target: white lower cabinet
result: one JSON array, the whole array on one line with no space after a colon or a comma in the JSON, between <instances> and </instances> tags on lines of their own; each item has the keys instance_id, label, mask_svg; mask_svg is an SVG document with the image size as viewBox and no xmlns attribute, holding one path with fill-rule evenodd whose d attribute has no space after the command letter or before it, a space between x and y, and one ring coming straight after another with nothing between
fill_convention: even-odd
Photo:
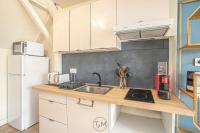
<instances>
[{"instance_id":1,"label":"white lower cabinet","mask_svg":"<svg viewBox=\"0 0 200 133\"><path fill-rule=\"evenodd\" d=\"M63 124L53 120L40 116L39 120L40 122L40 127L39 132L42 133L67 133L67 125Z\"/></svg>"},{"instance_id":2,"label":"white lower cabinet","mask_svg":"<svg viewBox=\"0 0 200 133\"><path fill-rule=\"evenodd\" d=\"M89 100L85 100L80 98L74 98L57 95L51 93L47 93L41 92L39 95L39 122L40 122L39 126L40 133L100 133L111 133L111 131L116 122L119 110L117 106L117 105L106 103L93 101Z\"/></svg>"},{"instance_id":3,"label":"white lower cabinet","mask_svg":"<svg viewBox=\"0 0 200 133\"><path fill-rule=\"evenodd\" d=\"M49 93L45 93L41 92L39 96L39 118L39 126L40 133L67 133L68 128L67 125L68 124L67 119L67 107L66 103L67 99L65 96L57 95Z\"/></svg>"},{"instance_id":4,"label":"white lower cabinet","mask_svg":"<svg viewBox=\"0 0 200 133\"><path fill-rule=\"evenodd\" d=\"M67 101L66 96L57 95L52 93L50 93L40 92L39 97L40 99L44 99L49 101L53 101L57 103L65 104L66 105L67 104L66 99Z\"/></svg>"},{"instance_id":5,"label":"white lower cabinet","mask_svg":"<svg viewBox=\"0 0 200 133\"><path fill-rule=\"evenodd\" d=\"M39 111L40 116L43 116L47 118L52 119L56 121L60 122L64 124L67 124L67 110L66 112L67 107L66 105L58 103L52 101L48 101L43 99L40 99L39 102Z\"/></svg>"},{"instance_id":6,"label":"white lower cabinet","mask_svg":"<svg viewBox=\"0 0 200 133\"><path fill-rule=\"evenodd\" d=\"M110 121L110 104L106 103L104 103L88 100L81 99L75 98L67 98L68 114L68 129L69 133L109 133L110 131L110 125L111 125L109 121Z\"/></svg>"}]
</instances>

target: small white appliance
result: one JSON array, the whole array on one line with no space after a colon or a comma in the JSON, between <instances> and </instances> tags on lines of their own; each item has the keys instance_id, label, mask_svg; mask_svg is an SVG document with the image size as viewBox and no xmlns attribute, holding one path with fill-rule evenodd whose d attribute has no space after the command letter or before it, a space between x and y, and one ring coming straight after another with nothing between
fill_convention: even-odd
<instances>
[{"instance_id":1,"label":"small white appliance","mask_svg":"<svg viewBox=\"0 0 200 133\"><path fill-rule=\"evenodd\" d=\"M52 73L48 73L48 83L49 85L56 84L55 81L56 83L55 79L55 76L60 73L56 72L50 72Z\"/></svg>"},{"instance_id":2,"label":"small white appliance","mask_svg":"<svg viewBox=\"0 0 200 133\"><path fill-rule=\"evenodd\" d=\"M65 82L69 82L69 74L60 74L57 72L51 72L53 73L49 73L48 76L48 84L53 85L57 85L61 84Z\"/></svg>"},{"instance_id":3,"label":"small white appliance","mask_svg":"<svg viewBox=\"0 0 200 133\"><path fill-rule=\"evenodd\" d=\"M160 38L164 37L172 25L173 24L173 20L171 19L166 19L168 20L151 21L140 21L134 24L125 26L115 26L113 30L118 37L122 42L125 41L133 40L148 39L153 39Z\"/></svg>"},{"instance_id":4,"label":"small white appliance","mask_svg":"<svg viewBox=\"0 0 200 133\"><path fill-rule=\"evenodd\" d=\"M32 86L42 84L46 84L47 82L48 67L49 61L48 57L29 56L27 55L12 55L8 57L8 124L13 127L21 131L22 131L28 128L37 123L38 123L39 119L38 99L38 93L32 89Z\"/></svg>"},{"instance_id":5,"label":"small white appliance","mask_svg":"<svg viewBox=\"0 0 200 133\"><path fill-rule=\"evenodd\" d=\"M13 45L13 54L16 55L23 55L38 56L44 56L44 45L36 42L26 41L20 41L18 42L14 42Z\"/></svg>"}]
</instances>

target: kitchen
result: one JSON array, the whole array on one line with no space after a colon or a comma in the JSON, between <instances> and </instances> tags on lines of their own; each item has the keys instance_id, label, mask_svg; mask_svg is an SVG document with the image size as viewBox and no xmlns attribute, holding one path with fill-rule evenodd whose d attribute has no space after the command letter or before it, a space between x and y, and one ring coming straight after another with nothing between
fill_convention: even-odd
<instances>
[{"instance_id":1,"label":"kitchen","mask_svg":"<svg viewBox=\"0 0 200 133\"><path fill-rule=\"evenodd\" d=\"M23 14L26 18L27 24L31 28L35 27L38 31L33 30L33 39L29 37L20 37L12 35L12 40L8 42L13 51L11 50L2 55L2 66L4 66L1 77L4 77L2 89L2 113L4 117L0 128L0 132L6 132L12 129L12 133L19 131L30 132L34 129L34 133L53 133L57 132L62 133L77 133L84 132L93 133L97 132L110 133L119 133L123 132L128 133L152 133L199 132L198 79L198 53L190 59L180 54L184 53L181 46L179 47L182 38L187 38L187 45L191 44L198 48L198 46L192 42L198 34L192 26L197 26L197 23L185 26L185 21L194 19L198 19L200 2L196 1L155 0L148 2L141 0L87 0L83 1L57 0L52 1L20 0L16 0L15 5ZM181 69L185 70L180 61L186 58L191 62L196 72L190 72L195 76L186 81L181 75L185 76ZM181 19L184 13L186 6L192 4L194 9L188 11L191 19ZM180 26L189 29L186 34L181 34ZM29 91L22 91L26 87ZM4 19L2 24L7 24ZM190 67L188 71L194 71ZM185 49L192 47L188 45ZM8 65L6 62L8 54ZM184 86L186 89L179 89ZM4 6L8 3L3 2ZM7 8L2 6L5 11ZM8 4L12 5L12 1ZM194 58L196 63L193 62Z\"/></svg>"}]
</instances>

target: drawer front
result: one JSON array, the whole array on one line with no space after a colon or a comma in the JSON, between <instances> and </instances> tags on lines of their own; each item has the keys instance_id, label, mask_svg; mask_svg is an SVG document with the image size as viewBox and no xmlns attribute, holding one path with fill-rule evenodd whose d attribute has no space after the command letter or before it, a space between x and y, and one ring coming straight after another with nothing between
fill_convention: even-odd
<instances>
[{"instance_id":1,"label":"drawer front","mask_svg":"<svg viewBox=\"0 0 200 133\"><path fill-rule=\"evenodd\" d=\"M67 133L67 126L61 123L54 121L48 119L40 116L39 121L40 119L39 128L40 133Z\"/></svg>"},{"instance_id":2,"label":"drawer front","mask_svg":"<svg viewBox=\"0 0 200 133\"><path fill-rule=\"evenodd\" d=\"M65 104L68 102L65 100L67 100L66 96L58 95L50 93L41 92L40 94L39 92L39 98L48 100L60 103Z\"/></svg>"},{"instance_id":3,"label":"drawer front","mask_svg":"<svg viewBox=\"0 0 200 133\"><path fill-rule=\"evenodd\" d=\"M45 100L44 99L40 99L39 102L39 115L41 116L45 116L43 117L49 118L56 121L60 122L64 124L67 124L67 105L54 102Z\"/></svg>"}]
</instances>

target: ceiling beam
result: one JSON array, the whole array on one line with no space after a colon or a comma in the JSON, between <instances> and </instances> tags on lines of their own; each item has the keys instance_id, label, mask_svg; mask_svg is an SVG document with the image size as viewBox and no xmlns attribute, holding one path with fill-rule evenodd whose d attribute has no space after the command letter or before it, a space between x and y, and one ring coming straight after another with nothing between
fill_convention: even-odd
<instances>
[{"instance_id":1,"label":"ceiling beam","mask_svg":"<svg viewBox=\"0 0 200 133\"><path fill-rule=\"evenodd\" d=\"M36 25L40 30L46 38L49 38L49 32L46 27L45 25L36 12L32 6L29 0L19 0L19 1L25 9Z\"/></svg>"},{"instance_id":2,"label":"ceiling beam","mask_svg":"<svg viewBox=\"0 0 200 133\"><path fill-rule=\"evenodd\" d=\"M46 3L42 0L30 0L28 1L32 2L37 5L41 7L47 11L48 11L48 7Z\"/></svg>"},{"instance_id":3,"label":"ceiling beam","mask_svg":"<svg viewBox=\"0 0 200 133\"><path fill-rule=\"evenodd\" d=\"M29 0L38 5L49 12L52 17L58 10L58 6L56 6L56 4L51 0Z\"/></svg>"}]
</instances>

